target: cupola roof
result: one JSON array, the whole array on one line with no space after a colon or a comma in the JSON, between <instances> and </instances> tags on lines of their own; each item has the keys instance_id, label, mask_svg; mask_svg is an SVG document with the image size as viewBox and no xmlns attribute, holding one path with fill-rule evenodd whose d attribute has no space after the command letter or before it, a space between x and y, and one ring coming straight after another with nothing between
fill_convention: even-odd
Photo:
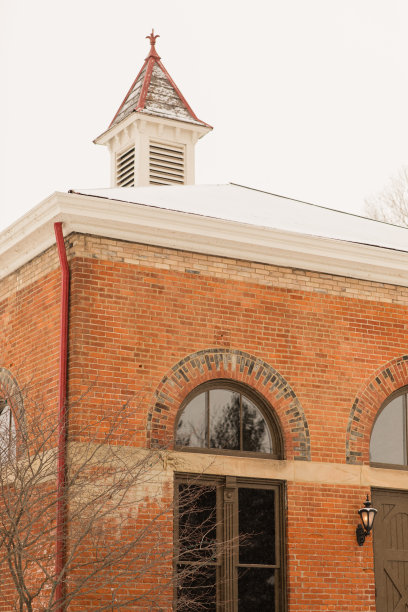
<instances>
[{"instance_id":1,"label":"cupola roof","mask_svg":"<svg viewBox=\"0 0 408 612\"><path fill-rule=\"evenodd\" d=\"M165 68L157 51L155 45L157 37L152 29L151 35L145 37L150 40L150 50L142 67L120 106L109 127L113 127L134 112L139 112L145 114L211 127L197 117Z\"/></svg>"}]
</instances>

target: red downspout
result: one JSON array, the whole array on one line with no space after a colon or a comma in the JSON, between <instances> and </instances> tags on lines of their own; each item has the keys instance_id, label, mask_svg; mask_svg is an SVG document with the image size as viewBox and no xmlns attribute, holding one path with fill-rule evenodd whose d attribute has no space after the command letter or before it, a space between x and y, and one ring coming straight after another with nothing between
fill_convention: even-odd
<instances>
[{"instance_id":1,"label":"red downspout","mask_svg":"<svg viewBox=\"0 0 408 612\"><path fill-rule=\"evenodd\" d=\"M60 356L59 379L59 410L58 433L57 504L56 531L56 544L55 575L58 582L56 588L56 612L63 612L65 607L63 601L65 590L65 581L64 570L66 547L66 498L65 494L66 478L66 422L67 376L68 328L69 279L69 270L61 222L56 222L54 228L60 263L62 279L61 284L61 307L60 330Z\"/></svg>"}]
</instances>

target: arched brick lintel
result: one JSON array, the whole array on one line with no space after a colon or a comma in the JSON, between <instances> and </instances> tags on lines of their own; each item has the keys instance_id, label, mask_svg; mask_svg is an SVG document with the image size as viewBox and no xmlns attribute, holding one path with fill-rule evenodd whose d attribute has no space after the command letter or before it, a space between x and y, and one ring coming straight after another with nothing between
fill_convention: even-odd
<instances>
[{"instance_id":1,"label":"arched brick lintel","mask_svg":"<svg viewBox=\"0 0 408 612\"><path fill-rule=\"evenodd\" d=\"M237 381L247 385L260 393L273 408L280 422L286 458L309 461L311 457L309 428L303 409L294 391L279 372L262 360L242 351L224 348L212 348L191 354L175 364L163 378L155 392L148 418L148 428L151 444L165 444L170 442L173 437L175 419L181 403L193 389L204 382L221 378Z\"/></svg>"},{"instance_id":2,"label":"arched brick lintel","mask_svg":"<svg viewBox=\"0 0 408 612\"><path fill-rule=\"evenodd\" d=\"M408 384L408 355L403 355L392 360L380 368L361 389L353 403L348 420L346 438L346 463L360 464L369 462L369 446L372 427L378 411L386 399L395 391Z\"/></svg>"}]
</instances>

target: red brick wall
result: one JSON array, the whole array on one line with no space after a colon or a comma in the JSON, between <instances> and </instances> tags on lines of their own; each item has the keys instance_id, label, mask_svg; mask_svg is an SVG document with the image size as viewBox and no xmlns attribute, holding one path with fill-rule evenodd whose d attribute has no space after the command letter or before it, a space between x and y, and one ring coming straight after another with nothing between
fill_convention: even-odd
<instances>
[{"instance_id":1,"label":"red brick wall","mask_svg":"<svg viewBox=\"0 0 408 612\"><path fill-rule=\"evenodd\" d=\"M217 348L245 352L273 367L292 389L302 408L310 438L311 459L316 462L346 463L347 429L354 400L379 368L407 352L408 291L404 289L323 275L180 252L74 235L70 239L71 286L69 364L69 397L72 402L85 393L80 403L70 411L70 432L73 439L81 437L78 428L113 413L128 400L133 408L119 437L144 447L149 443L148 417L156 402L155 392L176 363L198 351ZM356 512L365 498L366 487L288 483L288 592L290 612L309 611L366 612L375 610L371 542L360 548L355 543ZM58 267L4 299L0 315L2 319L1 352L3 364L24 384L35 379L35 387L45 393L49 405L55 405L57 377L59 316L59 274ZM201 377L193 378L190 385L181 383L171 409L156 421L164 438L171 441L175 417L180 403L193 385L212 376L208 371ZM295 441L284 402L270 395L269 401L276 409L282 426L287 459L296 458ZM230 369L215 374L252 382L249 373ZM363 458L367 461L368 430L362 443ZM337 519L327 519L335 509Z\"/></svg>"},{"instance_id":2,"label":"red brick wall","mask_svg":"<svg viewBox=\"0 0 408 612\"><path fill-rule=\"evenodd\" d=\"M322 275L307 288L287 287L254 282L254 276L236 280L238 262L221 261L222 278L193 266L198 256L192 258L191 269L180 270L180 264L163 262L163 250L133 246L139 262L111 261L119 252L118 244L111 240L109 256L105 259L102 247L96 258L79 256L72 260L72 306L70 362L70 392L73 396L87 389L87 410L94 414L132 398L135 413L128 425L138 432L139 445L145 445L148 415L155 403L154 392L174 365L193 353L214 348L242 351L261 359L278 371L294 391L304 411L310 433L311 459L317 462L345 463L347 428L353 403L359 391L378 368L407 351L408 330L404 322L408 313L408 303L391 303L387 294L390 288ZM357 510L362 504L368 488L288 483L288 596L290 612L308 611L366 612L375 610L373 564L371 542L360 548L355 543L355 529L358 522ZM163 439L172 440L175 416L180 403L194 385L213 377L223 376L243 380L242 375L222 369L192 378L189 383L181 381L170 411L161 417L160 425L164 430ZM295 456L284 413L275 403L283 428L287 458ZM161 267L143 262L143 252L149 261L161 256ZM167 251L166 255L175 261L186 255ZM76 418L88 419L82 408ZM364 440L366 457L369 433Z\"/></svg>"},{"instance_id":3,"label":"red brick wall","mask_svg":"<svg viewBox=\"0 0 408 612\"><path fill-rule=\"evenodd\" d=\"M289 555L288 562L288 592L289 610L296 612L364 612L375 611L375 596L372 548L372 538L368 537L363 547L357 546L355 530L360 520L356 510L361 506L363 492L360 487L290 483L288 483L288 526L287 539Z\"/></svg>"},{"instance_id":4,"label":"red brick wall","mask_svg":"<svg viewBox=\"0 0 408 612\"><path fill-rule=\"evenodd\" d=\"M9 370L18 382L21 391L30 403L45 408L45 417L49 410L54 411L58 386L60 308L60 274L55 249L51 249L15 273L0 282L0 366Z\"/></svg>"},{"instance_id":5,"label":"red brick wall","mask_svg":"<svg viewBox=\"0 0 408 612\"><path fill-rule=\"evenodd\" d=\"M270 286L231 281L200 275L152 269L146 266L78 258L72 262L72 303L70 362L71 395L91 387L89 394L90 405L114 405L135 395L139 404L134 425L140 432L140 444L144 443L149 398L167 372L184 357L203 349L227 347L247 352L272 365L289 383L304 409L310 429L312 461L344 462L347 424L355 397L363 384L380 366L405 353L408 339L408 330L403 322L408 315L408 306Z\"/></svg>"},{"instance_id":6,"label":"red brick wall","mask_svg":"<svg viewBox=\"0 0 408 612\"><path fill-rule=\"evenodd\" d=\"M51 249L0 282L0 367L10 372L18 384L24 405L26 423L35 416L45 423L56 424L57 412L60 314L60 274L58 269L55 249ZM6 564L1 568L0 607L1 612L10 612L14 607L15 594ZM31 509L34 514L38 509L32 498L27 502L28 514ZM36 570L31 568L28 572L30 581L34 580ZM53 550L53 542L48 542L49 548ZM41 551L46 548L42 544ZM7 389L2 390L7 394Z\"/></svg>"}]
</instances>

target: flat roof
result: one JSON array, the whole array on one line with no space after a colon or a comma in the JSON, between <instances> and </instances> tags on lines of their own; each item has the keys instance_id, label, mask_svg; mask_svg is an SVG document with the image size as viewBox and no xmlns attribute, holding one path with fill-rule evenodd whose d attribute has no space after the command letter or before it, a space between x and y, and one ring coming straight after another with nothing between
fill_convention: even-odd
<instances>
[{"instance_id":1,"label":"flat roof","mask_svg":"<svg viewBox=\"0 0 408 612\"><path fill-rule=\"evenodd\" d=\"M102 198L187 213L200 216L247 224L253 226L287 231L307 235L333 239L404 251L408 252L408 229L350 213L336 210L231 183L223 185L162 186L96 189L74 189L72 193Z\"/></svg>"}]
</instances>

